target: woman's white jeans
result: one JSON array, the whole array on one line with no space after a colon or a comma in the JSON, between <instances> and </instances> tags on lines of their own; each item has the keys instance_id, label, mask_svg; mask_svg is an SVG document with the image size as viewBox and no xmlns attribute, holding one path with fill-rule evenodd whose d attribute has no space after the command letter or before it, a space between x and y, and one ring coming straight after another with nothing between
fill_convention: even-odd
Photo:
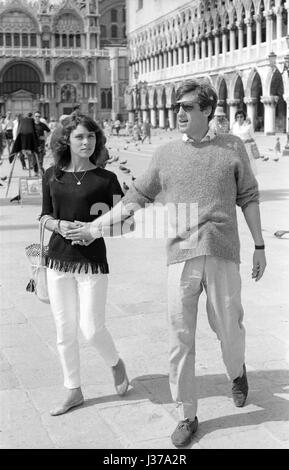
<instances>
[{"instance_id":1,"label":"woman's white jeans","mask_svg":"<svg viewBox=\"0 0 289 470\"><path fill-rule=\"evenodd\" d=\"M229 378L232 380L242 375L245 358L245 330L242 323L243 317L243 309L241 303L241 280L239 272L239 266L233 262L215 256L200 256L187 261L170 265L168 272L168 315L170 327L170 386L173 399L177 403L180 419L189 418L194 419L197 412L197 399L195 373L195 336L199 296L204 288L207 295L207 313L210 326L220 340L223 359Z\"/></svg>"},{"instance_id":2,"label":"woman's white jeans","mask_svg":"<svg viewBox=\"0 0 289 470\"><path fill-rule=\"evenodd\" d=\"M47 269L47 273L48 289L51 307L55 322L57 335L57 345L64 376L64 386L70 389L80 387L81 383L80 376L80 357L78 339L78 328L79 326L86 340L95 347L105 361L107 365L111 367L117 364L119 357L112 338L105 325L105 310L107 293L108 279L107 274L73 273L67 273L51 269Z\"/></svg>"}]
</instances>

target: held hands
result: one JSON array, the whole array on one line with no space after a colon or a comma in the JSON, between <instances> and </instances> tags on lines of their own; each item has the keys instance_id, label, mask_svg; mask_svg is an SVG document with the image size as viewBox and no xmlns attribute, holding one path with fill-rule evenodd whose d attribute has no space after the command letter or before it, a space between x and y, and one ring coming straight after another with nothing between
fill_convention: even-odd
<instances>
[{"instance_id":1,"label":"held hands","mask_svg":"<svg viewBox=\"0 0 289 470\"><path fill-rule=\"evenodd\" d=\"M67 233L68 235L69 230L73 229L79 226L79 223L77 222L73 222L64 220L60 220L57 226L57 230L60 234L62 237L67 238Z\"/></svg>"},{"instance_id":2,"label":"held hands","mask_svg":"<svg viewBox=\"0 0 289 470\"><path fill-rule=\"evenodd\" d=\"M256 279L254 280L256 281L260 280L264 273L266 266L266 259L264 250L256 250L254 251L253 260L252 279Z\"/></svg>"},{"instance_id":3,"label":"held hands","mask_svg":"<svg viewBox=\"0 0 289 470\"><path fill-rule=\"evenodd\" d=\"M74 226L69 229L66 234L65 238L70 240L72 241L72 245L80 245L87 246L91 244L95 239L95 238L99 238L102 236L101 232L100 232L98 237L92 237L91 233L90 232L90 223L87 223L78 221L74 221Z\"/></svg>"}]
</instances>

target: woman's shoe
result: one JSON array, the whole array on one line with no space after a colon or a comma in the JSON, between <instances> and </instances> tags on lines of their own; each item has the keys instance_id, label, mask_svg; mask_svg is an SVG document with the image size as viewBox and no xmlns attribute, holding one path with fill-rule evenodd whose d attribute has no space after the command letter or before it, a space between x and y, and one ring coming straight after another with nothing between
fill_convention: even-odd
<instances>
[{"instance_id":1,"label":"woman's shoe","mask_svg":"<svg viewBox=\"0 0 289 470\"><path fill-rule=\"evenodd\" d=\"M112 371L113 375L115 388L118 395L121 396L125 395L128 389L129 385L129 381L126 372L125 366L123 360L120 358L118 362L115 366L112 367Z\"/></svg>"},{"instance_id":2,"label":"woman's shoe","mask_svg":"<svg viewBox=\"0 0 289 470\"><path fill-rule=\"evenodd\" d=\"M80 387L75 389L73 389L69 390L68 396L63 404L57 407L50 411L50 415L52 416L56 416L64 414L70 410L72 408L82 405L84 402L84 398Z\"/></svg>"}]
</instances>

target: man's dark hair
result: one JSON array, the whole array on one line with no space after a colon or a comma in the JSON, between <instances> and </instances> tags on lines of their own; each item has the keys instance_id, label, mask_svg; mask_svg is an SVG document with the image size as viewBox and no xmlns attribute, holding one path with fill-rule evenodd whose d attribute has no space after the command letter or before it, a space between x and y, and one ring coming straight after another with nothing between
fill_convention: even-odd
<instances>
[{"instance_id":1,"label":"man's dark hair","mask_svg":"<svg viewBox=\"0 0 289 470\"><path fill-rule=\"evenodd\" d=\"M235 114L235 119L236 119L238 115L242 115L244 118L245 120L246 118L246 113L241 109L239 110L237 110Z\"/></svg>"},{"instance_id":2,"label":"man's dark hair","mask_svg":"<svg viewBox=\"0 0 289 470\"><path fill-rule=\"evenodd\" d=\"M33 116L32 112L29 112L27 115L27 117L32 117Z\"/></svg>"},{"instance_id":3,"label":"man's dark hair","mask_svg":"<svg viewBox=\"0 0 289 470\"><path fill-rule=\"evenodd\" d=\"M176 101L178 101L187 93L191 92L195 92L198 97L198 102L201 111L209 107L213 108L212 109L210 114L208 117L208 122L213 118L215 110L217 105L218 97L216 92L213 86L205 82L200 82L194 79L190 79L183 82L179 87L176 92Z\"/></svg>"}]
</instances>

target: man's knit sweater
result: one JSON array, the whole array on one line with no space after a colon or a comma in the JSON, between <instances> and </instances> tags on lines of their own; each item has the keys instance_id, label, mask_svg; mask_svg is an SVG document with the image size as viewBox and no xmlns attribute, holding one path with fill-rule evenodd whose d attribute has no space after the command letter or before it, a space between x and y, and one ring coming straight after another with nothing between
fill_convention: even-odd
<instances>
[{"instance_id":1,"label":"man's knit sweater","mask_svg":"<svg viewBox=\"0 0 289 470\"><path fill-rule=\"evenodd\" d=\"M172 238L168 238L167 251L167 260L168 264L180 262L203 255L212 255L240 263L240 245L237 225L236 204L243 209L250 203L259 201L258 184L252 172L248 156L243 143L238 137L226 134L219 134L212 141L192 142L185 142L180 139L161 146L155 151L147 171L138 178L122 200L129 210L136 204L142 207L160 197L167 204L180 210L180 202L189 206L194 203L198 208L197 222L190 219L189 212L187 213L185 226L178 226L179 233Z\"/></svg>"}]
</instances>

